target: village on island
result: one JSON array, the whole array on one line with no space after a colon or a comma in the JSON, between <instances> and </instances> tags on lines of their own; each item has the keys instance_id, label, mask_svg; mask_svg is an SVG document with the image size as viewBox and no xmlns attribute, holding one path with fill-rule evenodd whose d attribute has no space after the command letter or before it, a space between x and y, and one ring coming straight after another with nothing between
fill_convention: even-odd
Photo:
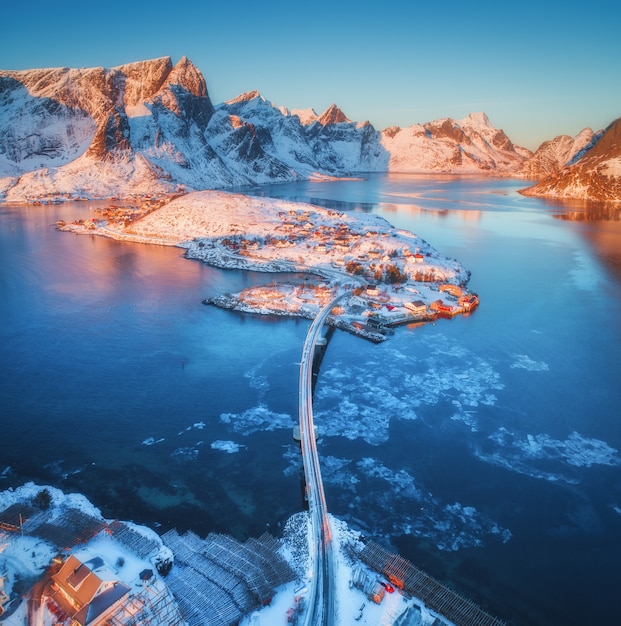
<instances>
[{"instance_id":1,"label":"village on island","mask_svg":"<svg viewBox=\"0 0 621 626\"><path fill-rule=\"evenodd\" d=\"M244 541L213 533L202 539L190 531L180 535L174 528L162 534L130 522L108 520L83 496L32 484L0 492L0 623L15 626L38 624L45 626L213 625L274 626L299 623L304 613L309 575L309 516L302 511L289 519L280 539L267 534ZM207 190L164 199L144 198L133 205L93 209L90 218L56 225L59 230L110 237L124 241L173 246L185 249L185 256L220 268L282 273L281 279L233 293L203 299L205 304L251 313L312 318L337 296L341 296L326 323L375 342L384 341L397 325L421 323L471 312L478 304L478 296L467 289L469 274L457 261L444 257L419 236L394 228L380 217L362 212L346 213L307 204ZM334 624L392 624L400 626L501 625L497 620L400 557L363 538L342 521L330 516L335 547L339 608Z\"/></svg>"},{"instance_id":2,"label":"village on island","mask_svg":"<svg viewBox=\"0 0 621 626\"><path fill-rule=\"evenodd\" d=\"M68 224L60 223L58 228L78 233L94 233L122 240L180 246L186 249L186 256L216 267L304 275L297 280L277 281L248 288L238 293L221 295L204 300L205 304L252 313L313 318L320 308L340 293L349 293L332 311L329 324L376 342L384 341L394 326L432 321L438 318L470 313L479 303L478 295L466 289L470 274L456 261L442 256L423 239L407 231L396 229L379 216L363 213L346 213L309 204L216 191L207 191L183 195L165 204L147 197L138 208L112 206L95 212L91 218Z\"/></svg>"}]
</instances>

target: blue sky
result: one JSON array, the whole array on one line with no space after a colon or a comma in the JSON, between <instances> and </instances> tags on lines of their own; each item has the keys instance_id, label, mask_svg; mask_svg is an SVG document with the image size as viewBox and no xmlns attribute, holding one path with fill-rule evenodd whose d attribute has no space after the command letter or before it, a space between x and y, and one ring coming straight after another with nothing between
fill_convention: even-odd
<instances>
[{"instance_id":1,"label":"blue sky","mask_svg":"<svg viewBox=\"0 0 621 626\"><path fill-rule=\"evenodd\" d=\"M68 1L69 2L12 2L2 9L3 32L0 41L0 69L24 69L48 67L111 67L135 61L170 55L174 63L185 55L202 71L214 104L257 88L270 101L289 108L313 108L319 113L334 102L354 121L368 120L378 129L422 123L445 117L460 119L472 112L485 111L493 125L504 130L514 142L534 150L541 142L560 134L574 135L586 126L598 130L621 115L621 44L616 5L607 0L582 4L525 0L516 3L446 1L420 6L414 1L318 0L313 3L264 1L140 2L110 0L98 3Z\"/></svg>"}]
</instances>

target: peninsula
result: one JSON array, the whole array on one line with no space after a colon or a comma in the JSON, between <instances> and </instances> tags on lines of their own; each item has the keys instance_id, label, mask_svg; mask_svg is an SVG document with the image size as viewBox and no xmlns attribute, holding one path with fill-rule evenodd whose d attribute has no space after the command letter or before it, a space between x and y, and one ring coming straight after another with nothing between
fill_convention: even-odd
<instances>
[{"instance_id":1,"label":"peninsula","mask_svg":"<svg viewBox=\"0 0 621 626\"><path fill-rule=\"evenodd\" d=\"M134 206L113 206L95 210L90 218L71 223L59 222L58 229L77 233L97 234L121 240L183 247L187 257L221 268L287 273L287 282L276 281L204 300L205 304L252 313L313 318L322 306L339 292L348 291L350 296L334 309L328 323L373 341L384 341L393 326L427 321L471 312L478 304L478 296L467 289L469 272L457 261L443 256L423 239L412 233L394 228L380 216L362 213L346 213L309 204L219 191L201 191L170 198L157 199L146 197Z\"/></svg>"}]
</instances>

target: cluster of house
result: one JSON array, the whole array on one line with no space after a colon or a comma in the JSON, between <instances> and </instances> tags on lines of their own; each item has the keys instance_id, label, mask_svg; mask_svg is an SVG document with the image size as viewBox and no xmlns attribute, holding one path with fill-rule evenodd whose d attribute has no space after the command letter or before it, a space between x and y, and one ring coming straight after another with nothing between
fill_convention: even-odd
<instances>
[{"instance_id":1,"label":"cluster of house","mask_svg":"<svg viewBox=\"0 0 621 626\"><path fill-rule=\"evenodd\" d=\"M327 262L338 268L344 268L351 273L364 275L372 280L381 280L390 269L395 279L388 282L398 282L406 279L408 275L419 281L431 281L436 280L432 265L426 268L413 266L424 264L427 256L418 249L412 253L407 246L398 247L382 245L381 239L390 237L389 231L368 230L363 233L351 230L345 222L337 221L333 224L313 223L310 211L292 210L278 213L281 220L280 225L275 227L273 233L260 237L231 236L223 239L220 243L234 253L251 256L263 249L276 248L280 249L305 247L305 251L319 256L328 255ZM335 211L328 211L329 216L337 220L345 216Z\"/></svg>"},{"instance_id":2,"label":"cluster of house","mask_svg":"<svg viewBox=\"0 0 621 626\"><path fill-rule=\"evenodd\" d=\"M41 600L45 608L55 624L71 624L71 626L102 626L112 624L126 624L133 623L133 619L146 619L155 624L163 623L161 619L161 613L166 614L170 624L181 624L182 620L174 601L152 569L146 568L139 573L139 580L135 583L134 588L119 580L118 575L98 555L83 562L74 555L70 555L51 576L43 588ZM143 594L136 590L141 588L145 588Z\"/></svg>"},{"instance_id":3,"label":"cluster of house","mask_svg":"<svg viewBox=\"0 0 621 626\"><path fill-rule=\"evenodd\" d=\"M408 300L403 301L402 307L406 310L405 316L399 307L391 303L390 296L385 292L381 292L376 284L369 284L366 289L365 298L361 303L361 308L370 308L371 312L366 320L366 327L374 331L386 333L391 326L410 323L414 321L429 321L441 317L449 317L470 312L479 304L479 297L475 294L466 292L459 286L447 283L438 287L439 291L449 294L445 301L440 298L428 303L420 299Z\"/></svg>"},{"instance_id":4,"label":"cluster of house","mask_svg":"<svg viewBox=\"0 0 621 626\"><path fill-rule=\"evenodd\" d=\"M430 253L418 248L410 250L406 242L390 237L391 231L371 230L358 232L348 228L343 215L335 211L329 212L335 223L313 222L311 212L299 210L278 213L281 221L271 233L262 237L231 236L219 242L233 252L258 258L270 256L270 248L290 248L290 252L281 252L280 258L304 265L314 265L319 269L326 264L355 277L361 285L352 292L359 298L351 297L347 312L356 316L356 310L361 317L351 323L355 329L361 324L375 331L383 332L390 326L415 320L430 320L439 316L448 317L471 311L478 305L478 297L453 284L440 282L446 279L443 269L432 261ZM254 288L240 294L240 300L250 306L282 310L288 308L281 296L267 296ZM439 289L443 297L430 302L429 298L408 300L398 293L410 280L419 283L427 283L431 289ZM331 297L327 288L325 296L316 289L315 302L321 304ZM275 301L278 297L282 301L276 306Z\"/></svg>"}]
</instances>

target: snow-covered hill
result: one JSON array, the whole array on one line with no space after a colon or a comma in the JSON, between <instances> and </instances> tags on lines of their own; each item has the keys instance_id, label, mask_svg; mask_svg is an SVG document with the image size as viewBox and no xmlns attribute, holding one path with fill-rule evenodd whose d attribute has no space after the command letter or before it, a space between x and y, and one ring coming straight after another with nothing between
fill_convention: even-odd
<instances>
[{"instance_id":1,"label":"snow-covered hill","mask_svg":"<svg viewBox=\"0 0 621 626\"><path fill-rule=\"evenodd\" d=\"M236 185L305 179L316 174L337 176L370 171L486 172L502 174L519 166L529 153L513 145L506 135L492 126L484 113L473 114L458 122L448 119L402 129L392 128L379 132L369 122L352 122L335 104L319 115L311 109L289 111L266 100L257 92L249 92L214 108L201 72L185 57L174 66L169 56L110 68L71 69L58 68L0 72L0 199L23 201L63 197L101 198L222 188Z\"/></svg>"}]
</instances>

